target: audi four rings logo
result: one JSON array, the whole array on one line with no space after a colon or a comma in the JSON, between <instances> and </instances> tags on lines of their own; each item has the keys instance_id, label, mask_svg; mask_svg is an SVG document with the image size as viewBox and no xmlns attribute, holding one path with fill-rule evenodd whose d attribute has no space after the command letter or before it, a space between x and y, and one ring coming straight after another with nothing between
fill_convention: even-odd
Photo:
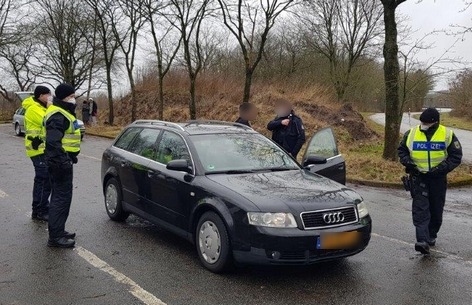
<instances>
[{"instance_id":1,"label":"audi four rings logo","mask_svg":"<svg viewBox=\"0 0 472 305\"><path fill-rule=\"evenodd\" d=\"M345 218L344 214L341 212L335 212L331 213L327 213L323 214L323 219L326 224L334 224L343 222Z\"/></svg>"}]
</instances>

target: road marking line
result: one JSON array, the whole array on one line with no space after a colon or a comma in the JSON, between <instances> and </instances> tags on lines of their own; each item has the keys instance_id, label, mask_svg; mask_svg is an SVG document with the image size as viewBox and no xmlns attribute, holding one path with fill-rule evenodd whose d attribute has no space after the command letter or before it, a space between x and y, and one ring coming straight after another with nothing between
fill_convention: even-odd
<instances>
[{"instance_id":1,"label":"road marking line","mask_svg":"<svg viewBox=\"0 0 472 305\"><path fill-rule=\"evenodd\" d=\"M102 271L107 273L113 277L116 282L124 284L130 286L129 291L131 294L147 305L167 305L159 299L149 292L145 290L141 287L135 282L123 274L116 270L107 263L99 258L95 255L89 251L79 246L74 249L78 254L90 264L96 268Z\"/></svg>"},{"instance_id":2,"label":"road marking line","mask_svg":"<svg viewBox=\"0 0 472 305\"><path fill-rule=\"evenodd\" d=\"M8 194L0 189L0 198L4 198L8 197Z\"/></svg>"},{"instance_id":3,"label":"road marking line","mask_svg":"<svg viewBox=\"0 0 472 305\"><path fill-rule=\"evenodd\" d=\"M86 158L95 160L100 161L102 160L99 158L98 158L91 156L83 154L80 154L78 155Z\"/></svg>"},{"instance_id":4,"label":"road marking line","mask_svg":"<svg viewBox=\"0 0 472 305\"><path fill-rule=\"evenodd\" d=\"M454 260L458 260L466 263L467 264L472 265L472 261L460 256L443 251L435 249L431 249L430 251L438 254L443 255L448 258ZM414 247L414 243L410 243L405 241L390 237L382 235L375 233L371 233L371 235L377 237L397 243L409 246Z\"/></svg>"}]
</instances>

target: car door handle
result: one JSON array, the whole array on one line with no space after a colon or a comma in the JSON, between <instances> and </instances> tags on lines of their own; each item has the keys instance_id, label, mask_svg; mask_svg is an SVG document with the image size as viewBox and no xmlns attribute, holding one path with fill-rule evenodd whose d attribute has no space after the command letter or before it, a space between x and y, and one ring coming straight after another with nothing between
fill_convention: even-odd
<instances>
[{"instance_id":1,"label":"car door handle","mask_svg":"<svg viewBox=\"0 0 472 305\"><path fill-rule=\"evenodd\" d=\"M130 166L130 163L125 161L122 161L121 163L121 167L125 167Z\"/></svg>"},{"instance_id":2,"label":"car door handle","mask_svg":"<svg viewBox=\"0 0 472 305\"><path fill-rule=\"evenodd\" d=\"M338 168L338 170L344 170L345 168L345 166L344 165L340 165Z\"/></svg>"},{"instance_id":3,"label":"car door handle","mask_svg":"<svg viewBox=\"0 0 472 305\"><path fill-rule=\"evenodd\" d=\"M147 173L148 177L151 178L152 178L161 174L161 172L160 171L148 170Z\"/></svg>"}]
</instances>

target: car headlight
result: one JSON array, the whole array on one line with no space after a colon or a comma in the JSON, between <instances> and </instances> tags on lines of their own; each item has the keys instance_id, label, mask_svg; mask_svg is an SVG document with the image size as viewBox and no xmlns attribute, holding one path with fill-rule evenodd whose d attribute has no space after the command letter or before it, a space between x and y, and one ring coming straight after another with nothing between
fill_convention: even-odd
<instances>
[{"instance_id":1,"label":"car headlight","mask_svg":"<svg viewBox=\"0 0 472 305\"><path fill-rule=\"evenodd\" d=\"M281 228L296 228L297 226L294 216L290 213L269 213L251 212L247 212L249 224L256 226L270 227Z\"/></svg>"},{"instance_id":2,"label":"car headlight","mask_svg":"<svg viewBox=\"0 0 472 305\"><path fill-rule=\"evenodd\" d=\"M367 217L366 216L370 214L369 213L367 208L367 204L364 202L362 202L358 204L357 205L358 214L359 218Z\"/></svg>"}]
</instances>

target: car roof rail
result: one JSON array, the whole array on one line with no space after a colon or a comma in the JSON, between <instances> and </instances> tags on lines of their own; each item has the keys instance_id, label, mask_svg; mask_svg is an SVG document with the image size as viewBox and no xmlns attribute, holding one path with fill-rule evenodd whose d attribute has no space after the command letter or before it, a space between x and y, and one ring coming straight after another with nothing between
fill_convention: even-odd
<instances>
[{"instance_id":1,"label":"car roof rail","mask_svg":"<svg viewBox=\"0 0 472 305\"><path fill-rule=\"evenodd\" d=\"M214 125L229 126L236 127L248 130L253 130L252 128L246 125L234 122L230 122L215 120L189 120L191 121L187 121L185 127L193 125L200 125L205 124L210 125Z\"/></svg>"},{"instance_id":2,"label":"car roof rail","mask_svg":"<svg viewBox=\"0 0 472 305\"><path fill-rule=\"evenodd\" d=\"M158 120L137 120L132 123L132 125L134 125L145 124L163 126L168 127L181 130L181 131L185 131L185 129L180 125L176 123Z\"/></svg>"}]
</instances>

